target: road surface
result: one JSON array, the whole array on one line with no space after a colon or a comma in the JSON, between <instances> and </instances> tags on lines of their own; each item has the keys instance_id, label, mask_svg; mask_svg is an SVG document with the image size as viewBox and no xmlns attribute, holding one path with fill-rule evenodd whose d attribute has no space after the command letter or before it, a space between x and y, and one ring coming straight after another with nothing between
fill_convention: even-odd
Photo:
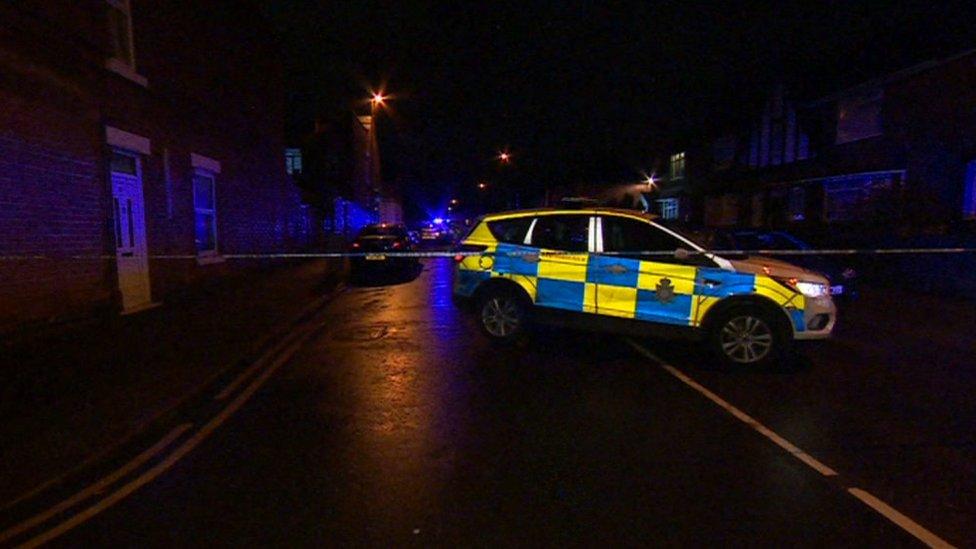
<instances>
[{"instance_id":1,"label":"road surface","mask_svg":"<svg viewBox=\"0 0 976 549\"><path fill-rule=\"evenodd\" d=\"M926 371L942 372L954 363L920 363L923 350L897 351L889 340L865 341L857 320L827 345L803 350L804 359L789 372L723 372L712 369L692 346L620 338L558 329L541 329L527 347L495 347L478 333L473 320L450 303L450 261L431 259L418 279L398 284L350 287L321 314L320 326L236 413L150 482L57 539L55 545L169 546L500 545L626 544L685 545L915 546L921 544L912 525L959 545L976 543L972 408L953 421L954 390L924 382ZM889 506L910 522L906 527L851 494L852 486Z\"/></svg>"}]
</instances>

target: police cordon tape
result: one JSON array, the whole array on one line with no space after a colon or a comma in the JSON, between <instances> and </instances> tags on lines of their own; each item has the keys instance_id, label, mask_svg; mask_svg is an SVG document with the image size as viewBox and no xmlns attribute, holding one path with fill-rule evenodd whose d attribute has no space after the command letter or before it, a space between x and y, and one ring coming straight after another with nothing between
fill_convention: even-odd
<instances>
[{"instance_id":1,"label":"police cordon tape","mask_svg":"<svg viewBox=\"0 0 976 549\"><path fill-rule=\"evenodd\" d=\"M751 255L776 256L857 255L952 254L976 253L976 248L956 247L952 248L827 249L820 250L810 249L776 250L767 249L745 250L704 250L658 251L610 251L598 252L602 255L617 256L675 257L677 253L689 256L696 255L710 255L732 258ZM302 259L325 258L369 258L379 256L394 258L432 258L443 257L452 258L474 256L497 255L494 251L390 251L378 250L370 252L317 252L295 253L238 253L222 254L214 257L225 260L250 259ZM0 261L41 261L74 260L83 261L116 260L118 255L63 255L59 256L22 254L0 255ZM542 254L546 256L576 255L591 253L586 251L534 250L514 250L503 252L507 256L536 256ZM158 254L145 256L154 260L199 260L201 256L190 254Z\"/></svg>"}]
</instances>

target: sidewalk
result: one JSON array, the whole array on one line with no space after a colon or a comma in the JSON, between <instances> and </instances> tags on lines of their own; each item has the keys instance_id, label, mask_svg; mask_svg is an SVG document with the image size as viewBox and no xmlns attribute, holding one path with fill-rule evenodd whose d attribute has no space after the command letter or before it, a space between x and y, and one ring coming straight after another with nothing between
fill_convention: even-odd
<instances>
[{"instance_id":1,"label":"sidewalk","mask_svg":"<svg viewBox=\"0 0 976 549\"><path fill-rule=\"evenodd\" d=\"M261 269L254 272L231 275L173 298L159 308L132 316L97 319L0 345L0 507L48 480L62 475L136 433L242 360L251 356L270 339L275 337L337 285L343 274L339 261L316 260Z\"/></svg>"}]
</instances>

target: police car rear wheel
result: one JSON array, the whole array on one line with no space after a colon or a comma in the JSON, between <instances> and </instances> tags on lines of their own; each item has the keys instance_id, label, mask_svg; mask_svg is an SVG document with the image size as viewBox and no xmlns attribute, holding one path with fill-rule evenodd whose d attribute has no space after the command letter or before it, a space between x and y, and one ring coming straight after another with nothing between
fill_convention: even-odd
<instances>
[{"instance_id":1,"label":"police car rear wheel","mask_svg":"<svg viewBox=\"0 0 976 549\"><path fill-rule=\"evenodd\" d=\"M498 291L487 295L482 299L480 309L481 325L486 334L493 338L501 340L513 340L524 331L525 317L525 306L521 299L512 292Z\"/></svg>"}]
</instances>

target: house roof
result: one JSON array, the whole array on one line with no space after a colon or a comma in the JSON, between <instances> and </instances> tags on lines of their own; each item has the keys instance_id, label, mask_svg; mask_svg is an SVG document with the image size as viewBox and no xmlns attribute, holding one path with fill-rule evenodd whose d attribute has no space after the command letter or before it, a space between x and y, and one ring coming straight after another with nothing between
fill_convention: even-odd
<instances>
[{"instance_id":1,"label":"house roof","mask_svg":"<svg viewBox=\"0 0 976 549\"><path fill-rule=\"evenodd\" d=\"M806 105L811 107L833 102L845 97L861 94L910 77L968 56L976 54L976 47L945 58L926 61L855 85L809 102Z\"/></svg>"}]
</instances>

